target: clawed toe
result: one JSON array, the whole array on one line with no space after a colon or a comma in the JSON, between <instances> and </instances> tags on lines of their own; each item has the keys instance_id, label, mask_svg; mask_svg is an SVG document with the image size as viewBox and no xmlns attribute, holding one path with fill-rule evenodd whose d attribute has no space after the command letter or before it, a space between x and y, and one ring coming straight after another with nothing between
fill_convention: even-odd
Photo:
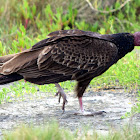
<instances>
[{"instance_id":1,"label":"clawed toe","mask_svg":"<svg viewBox=\"0 0 140 140\"><path fill-rule=\"evenodd\" d=\"M58 100L59 104L62 96L63 99L63 103L67 103L66 94L62 92L58 91L55 95L55 96L59 96Z\"/></svg>"},{"instance_id":2,"label":"clawed toe","mask_svg":"<svg viewBox=\"0 0 140 140\"><path fill-rule=\"evenodd\" d=\"M57 96L59 95L58 101L60 104L61 96L63 98L63 102L62 109L64 114L65 106L66 102L67 103L66 95L62 87L57 83L55 83L56 88L57 86L58 92L54 95Z\"/></svg>"},{"instance_id":3,"label":"clawed toe","mask_svg":"<svg viewBox=\"0 0 140 140\"><path fill-rule=\"evenodd\" d=\"M62 96L60 92L58 91L55 95L55 96L59 96L58 100L59 104Z\"/></svg>"},{"instance_id":4,"label":"clawed toe","mask_svg":"<svg viewBox=\"0 0 140 140\"><path fill-rule=\"evenodd\" d=\"M75 115L88 116L102 115L107 112L103 111L93 112L82 111L79 111L79 112L73 114Z\"/></svg>"},{"instance_id":5,"label":"clawed toe","mask_svg":"<svg viewBox=\"0 0 140 140\"><path fill-rule=\"evenodd\" d=\"M58 91L55 95L55 96L59 96L58 100L59 104L62 96L63 100L63 102L62 109L64 114L65 109L65 105L67 102L67 98L65 92L64 94L64 89L63 91L62 89Z\"/></svg>"}]
</instances>

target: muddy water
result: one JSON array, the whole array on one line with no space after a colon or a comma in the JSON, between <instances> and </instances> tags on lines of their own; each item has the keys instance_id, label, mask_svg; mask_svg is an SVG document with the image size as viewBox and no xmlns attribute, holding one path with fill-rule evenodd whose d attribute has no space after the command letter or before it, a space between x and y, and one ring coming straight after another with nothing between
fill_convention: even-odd
<instances>
[{"instance_id":1,"label":"muddy water","mask_svg":"<svg viewBox=\"0 0 140 140\"><path fill-rule=\"evenodd\" d=\"M94 116L81 116L79 115L77 116L73 114L80 109L78 103L77 98L75 98L73 93L67 93L68 102L66 106L66 110L64 114L62 114L61 106L62 104L58 104L58 97L50 96L45 97L47 96L46 95L42 93L40 98L34 97L31 93L31 95L25 95L25 100L23 101L14 101L9 103L5 103L1 105L0 106L0 132L2 136L2 130L10 130L14 128L23 123L29 124L42 125L53 119L58 120L60 126L66 127L74 131L78 129L82 130L81 129L81 127L85 126L85 125L91 129L95 129L99 131L108 131L109 127L116 128L121 128L119 127L128 122L129 122L129 118L125 119L121 119L121 118L125 113L130 111L132 106L133 106L135 99L132 95L127 93L122 89L120 90L108 90L96 91L96 92L91 90L85 93L83 98L84 106L86 111L103 111L107 112L102 115ZM133 119L133 124L135 121L140 129L140 115L138 114ZM31 97L32 96L32 99L28 99ZM37 94L40 95L40 93Z\"/></svg>"}]
</instances>

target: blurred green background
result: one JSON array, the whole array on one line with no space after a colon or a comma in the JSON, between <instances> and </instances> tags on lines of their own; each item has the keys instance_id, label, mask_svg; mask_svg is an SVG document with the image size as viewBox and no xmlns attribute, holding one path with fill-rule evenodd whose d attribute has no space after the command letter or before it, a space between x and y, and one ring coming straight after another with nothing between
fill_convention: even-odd
<instances>
[{"instance_id":1,"label":"blurred green background","mask_svg":"<svg viewBox=\"0 0 140 140\"><path fill-rule=\"evenodd\" d=\"M104 34L114 33L121 32L131 32L140 31L140 0L80 0L64 0L66 1L60 0L1 0L0 3L0 54L13 53L23 50L24 48L28 48L38 41L45 38L47 34L55 30L68 29L77 28L75 29L87 30Z\"/></svg>"}]
</instances>

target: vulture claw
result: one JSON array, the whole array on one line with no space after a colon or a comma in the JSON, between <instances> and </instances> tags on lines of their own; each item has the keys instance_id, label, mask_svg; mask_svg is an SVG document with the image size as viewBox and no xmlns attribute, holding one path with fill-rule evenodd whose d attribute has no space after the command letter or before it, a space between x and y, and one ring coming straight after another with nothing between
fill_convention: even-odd
<instances>
[{"instance_id":1,"label":"vulture claw","mask_svg":"<svg viewBox=\"0 0 140 140\"><path fill-rule=\"evenodd\" d=\"M63 102L62 109L64 114L65 108L65 104L67 103L67 99L66 95L64 91L59 84L55 84L58 89L58 91L55 95L55 96L59 96L58 100L59 104L62 96L63 100Z\"/></svg>"}]
</instances>

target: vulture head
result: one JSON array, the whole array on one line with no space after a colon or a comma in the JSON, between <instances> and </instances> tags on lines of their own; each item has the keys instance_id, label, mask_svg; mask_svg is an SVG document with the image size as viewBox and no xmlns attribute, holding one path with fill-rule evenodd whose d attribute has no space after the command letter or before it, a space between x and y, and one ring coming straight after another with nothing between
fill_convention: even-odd
<instances>
[{"instance_id":1,"label":"vulture head","mask_svg":"<svg viewBox=\"0 0 140 140\"><path fill-rule=\"evenodd\" d=\"M140 32L135 32L134 35L134 45L136 46L140 46Z\"/></svg>"}]
</instances>

